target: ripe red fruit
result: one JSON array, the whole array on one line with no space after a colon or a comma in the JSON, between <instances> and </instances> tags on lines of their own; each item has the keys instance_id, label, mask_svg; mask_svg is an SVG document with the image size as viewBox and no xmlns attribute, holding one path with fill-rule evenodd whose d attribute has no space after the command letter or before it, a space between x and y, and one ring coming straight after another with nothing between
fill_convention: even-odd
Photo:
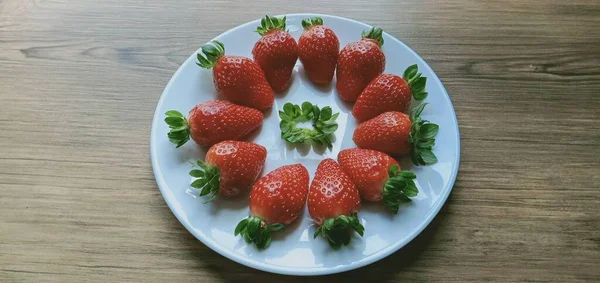
<instances>
[{"instance_id":1,"label":"ripe red fruit","mask_svg":"<svg viewBox=\"0 0 600 283\"><path fill-rule=\"evenodd\" d=\"M197 179L191 183L191 187L201 190L200 196L210 195L208 201L210 201L216 197L217 193L226 197L233 197L238 195L243 192L248 191L257 179L264 166L267 153L266 149L262 146L254 143L228 140L216 144L209 148L204 162L199 160L196 164L200 169L191 170L189 174Z\"/></svg>"},{"instance_id":2,"label":"ripe red fruit","mask_svg":"<svg viewBox=\"0 0 600 283\"><path fill-rule=\"evenodd\" d=\"M258 180L252 188L250 196L250 210L251 216L241 221L237 226L234 233L237 237L240 233L248 243L253 242L261 249L267 248L270 244L271 240L270 232L280 230L291 223L298 218L304 207L308 193L309 181L309 174L306 168L300 164L281 166Z\"/></svg>"},{"instance_id":3,"label":"ripe red fruit","mask_svg":"<svg viewBox=\"0 0 600 283\"><path fill-rule=\"evenodd\" d=\"M359 121L364 121L372 118L382 113L390 111L397 111L406 113L411 101L411 97L414 97L416 101L421 101L427 97L427 92L425 91L426 77L422 77L416 64L407 68L404 74L404 78L391 74L383 74L378 76L369 83L358 98L353 109L353 115Z\"/></svg>"},{"instance_id":4,"label":"ripe red fruit","mask_svg":"<svg viewBox=\"0 0 600 283\"><path fill-rule=\"evenodd\" d=\"M341 51L339 56L336 76L337 80L336 86L338 93L343 100L348 101L355 101L362 91L372 80L383 72L385 68L385 57L380 47L384 42L381 29L377 28L372 28L369 32L364 31L360 41L347 44Z\"/></svg>"},{"instance_id":5,"label":"ripe red fruit","mask_svg":"<svg viewBox=\"0 0 600 283\"><path fill-rule=\"evenodd\" d=\"M275 92L283 92L289 85L293 69L298 57L297 44L293 37L286 31L286 17L280 18L265 16L261 21L261 25L257 28L256 32L260 34L261 38L256 43L252 51L254 59L263 70L270 85Z\"/></svg>"},{"instance_id":6,"label":"ripe red fruit","mask_svg":"<svg viewBox=\"0 0 600 283\"><path fill-rule=\"evenodd\" d=\"M333 78L339 54L339 41L335 33L329 28L323 25L323 20L318 17L302 20L302 25L305 30L298 40L298 48L299 58L308 77L314 84L329 84Z\"/></svg>"},{"instance_id":7,"label":"ripe red fruit","mask_svg":"<svg viewBox=\"0 0 600 283\"><path fill-rule=\"evenodd\" d=\"M416 178L415 174L409 171L400 171L400 164L390 156L382 152L366 149L355 148L343 150L338 154L338 162L343 169L349 176L356 186L363 200L374 202L383 201L386 207L397 213L400 203L411 201L409 197L413 197L418 194L418 190L413 180Z\"/></svg>"},{"instance_id":8,"label":"ripe red fruit","mask_svg":"<svg viewBox=\"0 0 600 283\"><path fill-rule=\"evenodd\" d=\"M175 144L177 148L186 143L190 137L197 143L203 146L210 146L218 142L226 140L237 140L245 136L260 126L263 120L263 116L261 112L255 109L243 106L236 105L226 101L215 100L200 103L190 110L187 120L180 112L173 110L167 111L165 121L170 126L170 131L168 135L170 141Z\"/></svg>"},{"instance_id":9,"label":"ripe red fruit","mask_svg":"<svg viewBox=\"0 0 600 283\"><path fill-rule=\"evenodd\" d=\"M221 42L215 40L210 44L205 45L201 48L204 55L197 53L198 66L208 69L213 68L213 80L216 90L226 99L236 104L251 107L263 111L271 107L274 101L274 93L267 81L264 73L258 64L251 59L239 56L230 56L224 55L225 51L224 46Z\"/></svg>"},{"instance_id":10,"label":"ripe red fruit","mask_svg":"<svg viewBox=\"0 0 600 283\"><path fill-rule=\"evenodd\" d=\"M438 162L436 157L431 150L435 143L435 137L439 129L438 125L421 119L420 115L426 104L422 104L414 109L410 115L399 112L392 111L381 114L357 126L354 132L353 140L358 147L376 150L395 155L405 154L410 153L412 160L415 165L428 165Z\"/></svg>"},{"instance_id":11,"label":"ripe red fruit","mask_svg":"<svg viewBox=\"0 0 600 283\"><path fill-rule=\"evenodd\" d=\"M339 164L332 159L328 158L320 162L317 169L309 190L308 203L309 212L314 222L319 226L314 234L314 239L322 234L333 248L338 248L349 243L351 238L350 229L354 230L362 236L364 232L364 228L360 222L357 215L360 208L360 196L355 186L349 177L342 169Z\"/></svg>"}]
</instances>

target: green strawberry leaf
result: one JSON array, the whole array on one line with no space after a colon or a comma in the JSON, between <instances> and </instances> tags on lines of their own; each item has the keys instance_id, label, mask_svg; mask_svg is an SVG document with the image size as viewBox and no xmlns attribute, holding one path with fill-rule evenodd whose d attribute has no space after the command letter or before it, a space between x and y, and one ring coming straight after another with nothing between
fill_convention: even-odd
<instances>
[{"instance_id":1,"label":"green strawberry leaf","mask_svg":"<svg viewBox=\"0 0 600 283\"><path fill-rule=\"evenodd\" d=\"M327 106L322 109L321 108L321 112L319 118L320 121L326 121L330 119L332 115L332 111L331 107Z\"/></svg>"},{"instance_id":2,"label":"green strawberry leaf","mask_svg":"<svg viewBox=\"0 0 600 283\"><path fill-rule=\"evenodd\" d=\"M324 226L319 226L315 231L315 233L313 235L313 239L316 239L321 233L323 228L322 227Z\"/></svg>"},{"instance_id":3,"label":"green strawberry leaf","mask_svg":"<svg viewBox=\"0 0 600 283\"><path fill-rule=\"evenodd\" d=\"M170 130L167 135L171 143L175 144L177 149L184 144L190 139L190 130L188 122L186 118L179 112L174 110L170 110L165 113L166 117L167 116L164 120L167 125L169 126Z\"/></svg>"},{"instance_id":4,"label":"green strawberry leaf","mask_svg":"<svg viewBox=\"0 0 600 283\"><path fill-rule=\"evenodd\" d=\"M335 132L337 130L338 126L338 124L336 123L334 124L327 124L322 127L322 129L323 133L327 134L331 134Z\"/></svg>"},{"instance_id":5,"label":"green strawberry leaf","mask_svg":"<svg viewBox=\"0 0 600 283\"><path fill-rule=\"evenodd\" d=\"M302 115L306 117L308 117L313 114L312 113L313 105L309 102L306 102L302 103Z\"/></svg>"},{"instance_id":6,"label":"green strawberry leaf","mask_svg":"<svg viewBox=\"0 0 600 283\"><path fill-rule=\"evenodd\" d=\"M219 189L220 183L220 169L216 166L210 165L200 160L195 163L201 169L194 169L189 172L189 175L196 178L190 185L194 189L200 190L200 196L209 196L205 203L213 200L217 195Z\"/></svg>"},{"instance_id":7,"label":"green strawberry leaf","mask_svg":"<svg viewBox=\"0 0 600 283\"><path fill-rule=\"evenodd\" d=\"M372 30L366 31L366 30L362 32L362 38L365 38L372 39L376 41L377 41L378 45L381 46L384 44L383 34L383 30L380 28L374 27L370 29Z\"/></svg>"},{"instance_id":8,"label":"green strawberry leaf","mask_svg":"<svg viewBox=\"0 0 600 283\"><path fill-rule=\"evenodd\" d=\"M304 102L301 106L290 103L285 103L279 114L281 120L280 122L281 138L290 143L302 143L309 140L315 143L324 145L331 149L333 145L332 138L333 133L338 129L338 125L336 121L340 113L333 114L332 108L328 106L321 109L317 106L309 102ZM311 120L313 129L304 128L300 128L295 124L302 122L306 122Z\"/></svg>"},{"instance_id":9,"label":"green strawberry leaf","mask_svg":"<svg viewBox=\"0 0 600 283\"><path fill-rule=\"evenodd\" d=\"M406 69L403 75L403 77L408 83L411 90L412 95L415 100L420 101L424 100L427 96L429 94L425 91L427 78L422 76L422 73L419 72L417 64L413 64Z\"/></svg>"},{"instance_id":10,"label":"green strawberry leaf","mask_svg":"<svg viewBox=\"0 0 600 283\"><path fill-rule=\"evenodd\" d=\"M428 164L433 164L437 162L437 158L434 153L430 150L426 150L428 149L424 150L421 150L421 160L423 160L423 163L427 165Z\"/></svg>"},{"instance_id":11,"label":"green strawberry leaf","mask_svg":"<svg viewBox=\"0 0 600 283\"><path fill-rule=\"evenodd\" d=\"M200 53L197 54L197 61L198 59L197 65L203 68L209 69L215 66L219 58L225 54L225 50L224 45L219 41L215 40L201 47L202 54Z\"/></svg>"},{"instance_id":12,"label":"green strawberry leaf","mask_svg":"<svg viewBox=\"0 0 600 283\"><path fill-rule=\"evenodd\" d=\"M265 249L269 247L272 240L271 236L271 232L281 230L285 228L285 225L281 223L275 223L268 226L264 221L257 217L248 217L248 218L241 220L236 227L234 231L235 236L241 235L247 243L253 243L260 249Z\"/></svg>"},{"instance_id":13,"label":"green strawberry leaf","mask_svg":"<svg viewBox=\"0 0 600 283\"><path fill-rule=\"evenodd\" d=\"M414 197L418 195L418 190L414 182L416 175L410 171L399 171L398 165L392 165L389 169L389 178L384 187L382 201L386 207L396 213L398 210L401 203L407 202L411 201L410 197Z\"/></svg>"},{"instance_id":14,"label":"green strawberry leaf","mask_svg":"<svg viewBox=\"0 0 600 283\"><path fill-rule=\"evenodd\" d=\"M281 223L277 223L269 225L270 232L271 231L277 231L281 230L285 228L285 225Z\"/></svg>"},{"instance_id":15,"label":"green strawberry leaf","mask_svg":"<svg viewBox=\"0 0 600 283\"><path fill-rule=\"evenodd\" d=\"M179 112L175 110L170 110L165 113L168 117L173 117L184 118L184 115Z\"/></svg>"},{"instance_id":16,"label":"green strawberry leaf","mask_svg":"<svg viewBox=\"0 0 600 283\"><path fill-rule=\"evenodd\" d=\"M436 124L428 123L420 126L419 137L419 138L426 139L430 139L435 138L438 132L439 128L440 127Z\"/></svg>"},{"instance_id":17,"label":"green strawberry leaf","mask_svg":"<svg viewBox=\"0 0 600 283\"><path fill-rule=\"evenodd\" d=\"M317 119L318 120L320 116L320 108L319 110L318 106L314 105L313 108L313 119Z\"/></svg>"},{"instance_id":18,"label":"green strawberry leaf","mask_svg":"<svg viewBox=\"0 0 600 283\"><path fill-rule=\"evenodd\" d=\"M290 103L285 103L283 109L284 113L291 117L295 117L294 110L294 104Z\"/></svg>"},{"instance_id":19,"label":"green strawberry leaf","mask_svg":"<svg viewBox=\"0 0 600 283\"><path fill-rule=\"evenodd\" d=\"M286 17L280 18L269 16L267 15L261 19L261 25L257 27L256 32L261 35L265 35L268 31L275 30L281 30L286 31Z\"/></svg>"},{"instance_id":20,"label":"green strawberry leaf","mask_svg":"<svg viewBox=\"0 0 600 283\"><path fill-rule=\"evenodd\" d=\"M430 165L437 162L437 158L433 152L432 149L435 144L435 138L439 130L439 126L426 120L423 120L420 116L427 103L423 103L417 107L411 112L410 117L411 123L412 121L411 131L409 135L409 142L411 145L411 160L416 165Z\"/></svg>"},{"instance_id":21,"label":"green strawberry leaf","mask_svg":"<svg viewBox=\"0 0 600 283\"><path fill-rule=\"evenodd\" d=\"M364 234L364 227L358 218L357 213L354 213L349 216L343 215L333 218L326 219L321 226L317 228L313 236L316 238L321 235L325 238L333 249L339 249L341 246L349 244L351 237L351 232L353 231L357 233L362 237Z\"/></svg>"},{"instance_id":22,"label":"green strawberry leaf","mask_svg":"<svg viewBox=\"0 0 600 283\"><path fill-rule=\"evenodd\" d=\"M191 170L189 173L189 175L196 178L200 178L205 176L205 172L202 170Z\"/></svg>"},{"instance_id":23,"label":"green strawberry leaf","mask_svg":"<svg viewBox=\"0 0 600 283\"><path fill-rule=\"evenodd\" d=\"M301 23L304 30L307 30L314 26L319 25L323 25L323 21L322 18L318 17L315 17L311 18L303 19Z\"/></svg>"},{"instance_id":24,"label":"green strawberry leaf","mask_svg":"<svg viewBox=\"0 0 600 283\"><path fill-rule=\"evenodd\" d=\"M413 64L406 69L403 74L403 78L407 79L407 80L417 75L418 72L418 68L417 64Z\"/></svg>"}]
</instances>

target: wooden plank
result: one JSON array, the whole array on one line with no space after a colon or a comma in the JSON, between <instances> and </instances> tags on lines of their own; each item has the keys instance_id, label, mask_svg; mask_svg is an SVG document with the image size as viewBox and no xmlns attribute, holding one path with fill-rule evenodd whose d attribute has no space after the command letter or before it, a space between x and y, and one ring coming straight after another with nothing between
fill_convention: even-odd
<instances>
[{"instance_id":1,"label":"wooden plank","mask_svg":"<svg viewBox=\"0 0 600 283\"><path fill-rule=\"evenodd\" d=\"M462 140L461 169L451 197L434 222L411 244L394 255L368 267L339 275L313 278L313 282L350 282L377 279L381 282L412 281L474 282L489 281L597 281L600 276L600 87L600 2L593 0L561 1L458 1L413 0L407 1L344 1L343 7L336 1L255 1L251 2L215 1L122 1L0 0L0 281L91 281L300 282L308 279L274 275L256 271L225 259L201 244L182 227L168 209L155 184L149 159L150 123L157 100L174 71L197 47L225 30L267 14L303 12L334 14L378 25L416 50L437 72L451 96L458 115Z\"/></svg>"}]
</instances>

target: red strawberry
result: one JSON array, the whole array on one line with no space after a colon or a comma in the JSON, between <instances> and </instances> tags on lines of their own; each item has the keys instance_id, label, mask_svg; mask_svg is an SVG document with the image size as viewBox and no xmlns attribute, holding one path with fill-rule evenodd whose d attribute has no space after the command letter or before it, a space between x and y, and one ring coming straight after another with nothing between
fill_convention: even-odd
<instances>
[{"instance_id":1,"label":"red strawberry","mask_svg":"<svg viewBox=\"0 0 600 283\"><path fill-rule=\"evenodd\" d=\"M291 223L298 218L304 207L308 193L309 181L309 174L306 168L300 164L283 166L271 172L257 181L252 188L250 196L250 210L251 216L241 221L237 226L234 233L236 235L241 234L248 243L253 242L261 249L267 248L270 244L271 240L270 232L280 230Z\"/></svg>"},{"instance_id":2,"label":"red strawberry","mask_svg":"<svg viewBox=\"0 0 600 283\"><path fill-rule=\"evenodd\" d=\"M261 25L257 28L256 32L260 34L261 38L256 43L252 51L253 57L263 70L270 85L275 92L282 92L288 87L294 66L298 58L297 44L293 37L286 31L286 17L280 18L265 16L261 21Z\"/></svg>"},{"instance_id":3,"label":"red strawberry","mask_svg":"<svg viewBox=\"0 0 600 283\"><path fill-rule=\"evenodd\" d=\"M347 245L351 240L350 228L363 236L364 228L358 218L357 214L360 208L360 197L359 193L349 177L342 169L339 164L332 159L329 158L322 161L318 166L309 190L308 203L309 212L314 222L319 226L314 234L314 239L322 234L333 248L338 248L342 245Z\"/></svg>"},{"instance_id":4,"label":"red strawberry","mask_svg":"<svg viewBox=\"0 0 600 283\"><path fill-rule=\"evenodd\" d=\"M226 56L224 46L221 42L215 40L210 44L204 45L202 48L203 57L199 52L197 56L199 66L207 69L213 68L213 80L216 90L226 99L237 104L254 108L262 111L271 107L274 101L273 89L269 86L264 73L258 64L251 59L239 56Z\"/></svg>"},{"instance_id":5,"label":"red strawberry","mask_svg":"<svg viewBox=\"0 0 600 283\"><path fill-rule=\"evenodd\" d=\"M396 160L384 153L375 150L354 148L343 150L338 154L338 162L343 169L349 176L356 186L363 200L375 202L383 201L386 206L396 213L401 202L406 202L412 200L408 197L413 197L418 194L418 190L413 180L417 177L411 171L400 171L400 166Z\"/></svg>"},{"instance_id":6,"label":"red strawberry","mask_svg":"<svg viewBox=\"0 0 600 283\"><path fill-rule=\"evenodd\" d=\"M383 72L385 68L385 57L380 47L384 42L381 29L377 28L373 28L368 32L364 31L360 41L347 44L341 51L339 56L336 75L337 81L336 86L338 93L343 100L348 101L355 101L362 91L372 80Z\"/></svg>"},{"instance_id":7,"label":"red strawberry","mask_svg":"<svg viewBox=\"0 0 600 283\"><path fill-rule=\"evenodd\" d=\"M200 196L210 195L208 202L215 198L218 192L221 196L232 197L239 195L241 192L248 191L257 179L264 166L267 152L263 146L254 143L228 140L216 144L209 148L204 161L196 161L201 170L191 170L189 174L197 179L191 183L191 187L201 190Z\"/></svg>"},{"instance_id":8,"label":"red strawberry","mask_svg":"<svg viewBox=\"0 0 600 283\"><path fill-rule=\"evenodd\" d=\"M243 106L236 105L226 101L215 100L200 103L190 110L189 115L187 120L180 112L173 110L167 111L165 121L170 126L170 131L168 135L170 141L179 147L186 143L190 137L197 143L204 146L210 146L218 142L226 140L236 140L245 136L260 126L263 120L263 116L261 112L255 109Z\"/></svg>"},{"instance_id":9,"label":"red strawberry","mask_svg":"<svg viewBox=\"0 0 600 283\"><path fill-rule=\"evenodd\" d=\"M353 140L358 147L376 150L391 154L405 154L410 153L412 160L415 165L428 165L437 162L437 157L433 154L432 149L435 143L435 137L439 129L438 125L421 119L420 115L426 104L422 104L414 109L410 115L399 112L392 111L381 114L357 126L354 132Z\"/></svg>"},{"instance_id":10,"label":"red strawberry","mask_svg":"<svg viewBox=\"0 0 600 283\"><path fill-rule=\"evenodd\" d=\"M407 68L404 74L404 78L391 74L383 74L378 76L369 83L358 98L353 109L353 114L356 119L360 121L365 121L387 111L392 111L407 112L412 96L419 102L427 97L427 92L425 91L426 77L422 77L418 70L417 64Z\"/></svg>"},{"instance_id":11,"label":"red strawberry","mask_svg":"<svg viewBox=\"0 0 600 283\"><path fill-rule=\"evenodd\" d=\"M312 82L316 84L329 84L333 78L339 54L339 41L335 33L329 28L323 25L323 20L318 17L302 20L302 25L305 30L298 40L298 48L299 58L307 75Z\"/></svg>"}]
</instances>

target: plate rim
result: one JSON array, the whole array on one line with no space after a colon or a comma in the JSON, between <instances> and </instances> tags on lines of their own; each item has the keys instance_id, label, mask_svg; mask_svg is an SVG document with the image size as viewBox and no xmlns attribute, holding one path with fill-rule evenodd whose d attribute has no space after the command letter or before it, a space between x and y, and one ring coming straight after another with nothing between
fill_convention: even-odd
<instances>
[{"instance_id":1,"label":"plate rim","mask_svg":"<svg viewBox=\"0 0 600 283\"><path fill-rule=\"evenodd\" d=\"M448 184L448 188L439 200L439 205L435 206L426 216L423 222L405 238L359 261L348 264L314 270L307 268L297 268L283 267L257 262L232 251L224 249L212 240L196 234L188 221L184 221L182 217L175 207L175 200L166 191L168 187L158 166L158 155L156 142L152 142L157 130L157 124L162 122L160 109L164 101L166 94L175 80L183 69L193 58L193 54L188 57L178 68L169 81L162 92L155 109L152 121L150 136L150 155L154 176L162 196L171 211L177 219L194 237L217 253L233 261L258 270L285 275L308 276L326 275L344 272L364 267L387 257L396 252L416 238L432 222L446 202L453 189L460 166L460 133L455 109L451 99L440 79L427 62L405 43L384 31L390 38L403 46L417 58L421 61L421 65L428 69L434 75L434 81L440 85L445 98L451 107L451 115L455 126L456 136L456 153L453 163L453 169ZM325 17L352 22L371 27L371 25L351 19L335 15L312 13L289 13L285 16L314 17ZM250 25L256 25L261 19L257 19L234 27L216 36L211 41Z\"/></svg>"}]
</instances>

